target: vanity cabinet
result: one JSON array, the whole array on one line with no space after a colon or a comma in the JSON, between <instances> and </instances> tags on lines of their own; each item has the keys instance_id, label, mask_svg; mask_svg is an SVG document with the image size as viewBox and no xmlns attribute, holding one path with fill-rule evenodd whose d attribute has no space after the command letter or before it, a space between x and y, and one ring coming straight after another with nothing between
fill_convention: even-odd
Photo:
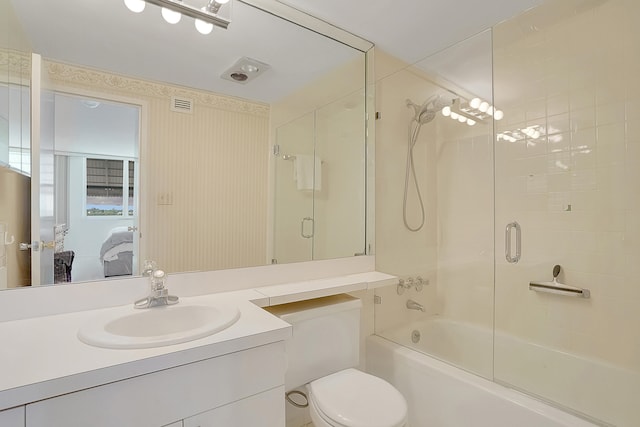
<instances>
[{"instance_id":1,"label":"vanity cabinet","mask_svg":"<svg viewBox=\"0 0 640 427\"><path fill-rule=\"evenodd\" d=\"M284 344L282 341L116 382L33 403L26 406L27 427L119 427L202 426L246 427L252 425L284 427L284 373L285 369ZM269 421L265 423L264 414L269 414Z\"/></svg>"},{"instance_id":2,"label":"vanity cabinet","mask_svg":"<svg viewBox=\"0 0 640 427\"><path fill-rule=\"evenodd\" d=\"M0 426L5 427L25 427L25 407L23 406L14 408L0 411Z\"/></svg>"},{"instance_id":3,"label":"vanity cabinet","mask_svg":"<svg viewBox=\"0 0 640 427\"><path fill-rule=\"evenodd\" d=\"M268 391L244 399L225 406L190 417L184 420L183 427L273 427L285 425L284 401L285 390L283 386Z\"/></svg>"}]
</instances>

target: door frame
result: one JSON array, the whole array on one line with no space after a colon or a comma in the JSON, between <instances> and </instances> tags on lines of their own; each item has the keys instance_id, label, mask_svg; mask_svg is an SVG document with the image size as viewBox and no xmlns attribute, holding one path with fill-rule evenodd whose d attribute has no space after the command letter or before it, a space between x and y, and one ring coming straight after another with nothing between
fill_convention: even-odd
<instances>
[{"instance_id":1,"label":"door frame","mask_svg":"<svg viewBox=\"0 0 640 427\"><path fill-rule=\"evenodd\" d=\"M147 253L146 242L143 235L147 221L148 204L152 199L147 193L147 171L145 166L148 155L148 122L149 102L145 100L97 90L91 90L48 81L45 89L61 94L78 97L85 97L132 105L139 108L139 122L137 174L139 182L138 190L138 247L137 266L138 272ZM38 54L32 53L31 109L31 119L32 183L38 182L38 191L32 191L31 198L31 218L32 242L39 241L40 231L40 196L39 192L40 172L40 156L34 163L33 151L40 150L41 140L41 107L40 103L42 90L42 57ZM40 262L40 251L35 257L33 250L31 253L32 285L41 285ZM33 189L36 184L31 184Z\"/></svg>"}]
</instances>

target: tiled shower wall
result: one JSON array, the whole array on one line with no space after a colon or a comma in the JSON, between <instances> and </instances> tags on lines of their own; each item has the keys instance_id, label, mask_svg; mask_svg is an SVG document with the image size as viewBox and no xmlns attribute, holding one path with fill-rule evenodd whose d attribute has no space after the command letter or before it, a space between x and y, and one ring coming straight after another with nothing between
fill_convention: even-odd
<instances>
[{"instance_id":1,"label":"tiled shower wall","mask_svg":"<svg viewBox=\"0 0 640 427\"><path fill-rule=\"evenodd\" d=\"M382 74L376 85L377 108L381 115L376 124L376 154L378 161L376 165L376 234L377 240L376 269L406 278L420 275L429 282L421 291L411 288L398 295L395 286L375 290L381 301L375 307L376 334L434 356L488 378L492 378L493 343L492 339L493 317L493 123L490 119L468 126L437 113L432 121L423 125L414 150L414 163L425 204L426 220L424 228L417 232L410 232L403 226L402 209L407 150L408 126L414 112L405 105L408 98L418 105L435 95L465 103L475 96L491 99L491 34L487 32L457 45L463 49L447 49L412 66L394 64L401 70ZM476 85L466 91L452 83L437 64L460 63L457 76ZM410 224L417 224L419 209L414 189L410 186L408 207ZM464 334L456 336L453 329L439 329L441 324L462 331L474 329L481 331L477 340L469 341ZM465 53L470 50L476 55L474 64L485 63L481 69L464 67ZM393 69L393 60L381 55L375 71ZM407 309L406 303L409 298L425 306L425 312ZM415 343L412 336L414 330L421 331L423 339ZM481 91L489 87L488 95Z\"/></svg>"},{"instance_id":2,"label":"tiled shower wall","mask_svg":"<svg viewBox=\"0 0 640 427\"><path fill-rule=\"evenodd\" d=\"M386 332L399 328L408 330L402 334L402 344L409 344L411 329L406 325L436 313L437 226L436 179L437 150L435 121L423 125L414 148L414 164L425 208L425 225L417 232L408 231L403 224L403 202L407 155L409 125L414 115L413 110L407 107L407 99L417 104L421 104L440 90L438 86L425 79L424 73L381 52L376 50L376 110L379 114L376 123L376 164L375 169L376 231L376 269L403 278L421 276L430 283L421 292L411 289L398 296L395 286L377 289L375 294L381 298L381 303L375 306L375 319L376 333L387 337ZM420 209L414 187L410 181L407 209L408 223L415 227L420 223ZM407 309L405 305L408 299L413 299L426 307L426 313Z\"/></svg>"},{"instance_id":3,"label":"tiled shower wall","mask_svg":"<svg viewBox=\"0 0 640 427\"><path fill-rule=\"evenodd\" d=\"M494 74L495 104L505 112L505 119L496 126L496 253L504 251L504 225L516 219L522 226L523 259L518 264L509 264L498 254L496 269L496 329L495 378L616 426L635 425L640 419L637 404L640 394L640 309L640 142L640 26L640 3L634 0L550 2L494 29ZM550 280L555 263L563 267L558 281L591 290L591 299L537 293L527 289L531 280ZM539 358L535 366L520 361L512 345L506 345L503 336L512 336L560 352ZM562 353L568 353L587 368L575 379L563 368Z\"/></svg>"}]
</instances>

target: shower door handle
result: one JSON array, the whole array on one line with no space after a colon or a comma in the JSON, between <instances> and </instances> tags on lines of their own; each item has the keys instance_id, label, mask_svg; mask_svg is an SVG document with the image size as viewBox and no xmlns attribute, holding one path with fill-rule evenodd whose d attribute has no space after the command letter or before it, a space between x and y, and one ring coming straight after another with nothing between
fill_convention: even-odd
<instances>
[{"instance_id":1,"label":"shower door handle","mask_svg":"<svg viewBox=\"0 0 640 427\"><path fill-rule=\"evenodd\" d=\"M515 221L507 224L505 232L505 257L507 262L515 264L520 260L522 252L521 243L521 227L518 222ZM516 234L515 243L516 247L515 252L515 256L512 255L512 232L514 228L516 230Z\"/></svg>"},{"instance_id":2,"label":"shower door handle","mask_svg":"<svg viewBox=\"0 0 640 427\"><path fill-rule=\"evenodd\" d=\"M314 233L314 222L313 218L309 217L306 217L302 219L301 224L301 236L304 238L309 239L307 238L312 238ZM305 230L305 222L307 222L308 221L312 222L311 223L311 233L306 235Z\"/></svg>"}]
</instances>

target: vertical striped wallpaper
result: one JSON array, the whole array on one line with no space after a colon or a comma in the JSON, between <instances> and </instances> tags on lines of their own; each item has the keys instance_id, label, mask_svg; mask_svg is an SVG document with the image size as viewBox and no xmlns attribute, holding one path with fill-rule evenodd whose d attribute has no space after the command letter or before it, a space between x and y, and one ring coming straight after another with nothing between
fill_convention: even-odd
<instances>
[{"instance_id":1,"label":"vertical striped wallpaper","mask_svg":"<svg viewBox=\"0 0 640 427\"><path fill-rule=\"evenodd\" d=\"M56 89L71 91L75 89L105 96L113 95L143 101L147 106L146 145L141 154L142 257L155 260L167 272L222 269L266 264L267 199L269 148L269 106L210 93L128 78L56 63L47 63L49 77ZM193 99L194 105L192 114L170 111L171 96ZM161 194L173 201L168 205L158 203Z\"/></svg>"}]
</instances>

